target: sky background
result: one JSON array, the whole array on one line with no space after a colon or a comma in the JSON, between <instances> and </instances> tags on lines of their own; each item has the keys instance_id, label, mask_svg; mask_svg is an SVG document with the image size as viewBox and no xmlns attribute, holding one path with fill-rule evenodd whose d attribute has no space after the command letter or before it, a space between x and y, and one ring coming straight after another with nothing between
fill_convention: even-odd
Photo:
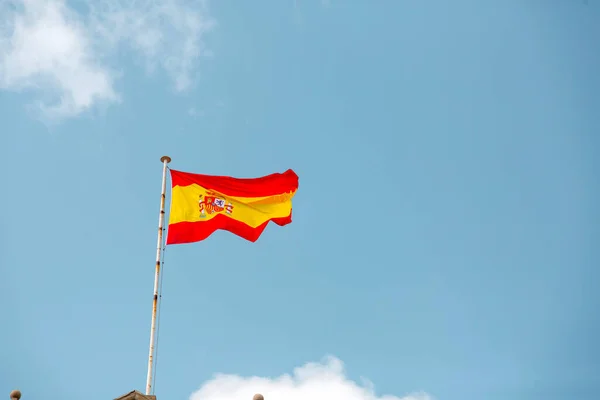
<instances>
[{"instance_id":1,"label":"sky background","mask_svg":"<svg viewBox=\"0 0 600 400\"><path fill-rule=\"evenodd\" d=\"M600 227L600 2L569 0L401 0L125 1L0 0L0 143L5 171L0 201L0 397L19 387L24 399L107 400L145 386L161 176L160 156L171 155L173 170L251 178L293 168L301 179L294 202L294 223L284 227L270 225L256 244L222 231L199 243L166 248L156 387L157 400L248 400L259 391L269 400L379 400L386 394L408 399L471 400L599 399L600 393Z\"/></svg>"}]
</instances>

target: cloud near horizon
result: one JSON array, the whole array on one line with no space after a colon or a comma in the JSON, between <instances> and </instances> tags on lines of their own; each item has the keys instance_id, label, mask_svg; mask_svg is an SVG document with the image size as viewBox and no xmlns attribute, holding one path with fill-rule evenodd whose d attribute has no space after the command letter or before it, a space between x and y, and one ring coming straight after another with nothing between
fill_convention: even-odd
<instances>
[{"instance_id":1,"label":"cloud near horizon","mask_svg":"<svg viewBox=\"0 0 600 400\"><path fill-rule=\"evenodd\" d=\"M236 375L219 374L204 384L190 396L190 400L252 400L253 396L258 393L262 394L266 400L412 400L435 400L428 393L418 392L402 396L388 395L379 396L374 392L374 387L370 382L360 385L349 379L345 373L343 363L335 357L327 357L319 363L312 362L294 369L293 374L285 374L275 378L257 377L243 377Z\"/></svg>"},{"instance_id":2,"label":"cloud near horizon","mask_svg":"<svg viewBox=\"0 0 600 400\"><path fill-rule=\"evenodd\" d=\"M108 104L121 101L122 97L115 88L115 81L123 76L123 66L119 64L119 50L125 49L139 65L150 73L160 68L170 78L175 91L186 91L193 83L194 71L201 56L209 54L204 49L203 36L216 25L209 15L205 0L80 0L71 6L66 0L0 0L0 89L17 92L30 91L36 94L36 104L47 117L59 118L77 115L99 104Z\"/></svg>"}]
</instances>

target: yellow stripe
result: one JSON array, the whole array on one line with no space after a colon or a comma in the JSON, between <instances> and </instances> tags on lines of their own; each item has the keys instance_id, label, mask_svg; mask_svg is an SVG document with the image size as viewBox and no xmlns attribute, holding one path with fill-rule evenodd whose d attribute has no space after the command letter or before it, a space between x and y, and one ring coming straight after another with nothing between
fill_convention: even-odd
<instances>
[{"instance_id":1,"label":"yellow stripe","mask_svg":"<svg viewBox=\"0 0 600 400\"><path fill-rule=\"evenodd\" d=\"M207 197L207 192L210 196L210 191L196 184L187 186L177 186L172 188L171 197L171 208L169 218L169 224L173 224L186 221L191 222L206 221L214 217L219 214L223 214L245 223L253 228L259 226L269 219L285 217L289 215L292 207L292 198L295 193L291 193L264 197L253 197L251 198L217 195L217 199L224 200L225 205L232 205L230 214L224 210L210 213L210 206L206 206L202 217L199 202Z\"/></svg>"}]
</instances>

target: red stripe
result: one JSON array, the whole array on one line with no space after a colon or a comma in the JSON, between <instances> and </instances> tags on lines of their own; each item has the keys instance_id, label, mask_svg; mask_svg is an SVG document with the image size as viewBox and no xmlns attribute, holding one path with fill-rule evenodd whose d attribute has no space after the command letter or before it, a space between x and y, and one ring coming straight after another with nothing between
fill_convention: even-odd
<instances>
[{"instance_id":1,"label":"red stripe","mask_svg":"<svg viewBox=\"0 0 600 400\"><path fill-rule=\"evenodd\" d=\"M270 221L280 226L286 225L292 222L291 211L289 217L275 218L269 220L257 227L253 228L242 222L229 217L223 214L219 214L209 220L205 221L189 222L185 221L169 225L166 245L190 243L204 240L217 230L226 230L247 240L252 242L256 242Z\"/></svg>"},{"instance_id":2,"label":"red stripe","mask_svg":"<svg viewBox=\"0 0 600 400\"><path fill-rule=\"evenodd\" d=\"M171 175L172 187L179 186L187 186L195 183L207 189L212 189L226 195L244 197L260 197L292 192L298 189L298 177L293 170L289 169L283 173L278 173L256 178L237 178L226 176L215 176L190 173L174 170L170 170Z\"/></svg>"}]
</instances>

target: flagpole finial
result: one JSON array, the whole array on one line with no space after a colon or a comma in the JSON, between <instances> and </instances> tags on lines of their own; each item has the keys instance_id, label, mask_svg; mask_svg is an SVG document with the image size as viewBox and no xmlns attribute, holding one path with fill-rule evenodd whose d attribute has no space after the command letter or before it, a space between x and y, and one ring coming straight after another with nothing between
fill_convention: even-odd
<instances>
[{"instance_id":1,"label":"flagpole finial","mask_svg":"<svg viewBox=\"0 0 600 400\"><path fill-rule=\"evenodd\" d=\"M13 390L10 394L10 399L13 400L19 400L21 397L21 392L18 390Z\"/></svg>"},{"instance_id":2,"label":"flagpole finial","mask_svg":"<svg viewBox=\"0 0 600 400\"><path fill-rule=\"evenodd\" d=\"M168 156L162 156L160 160L160 161L164 163L166 160L166 163L170 163L171 162L171 158Z\"/></svg>"},{"instance_id":3,"label":"flagpole finial","mask_svg":"<svg viewBox=\"0 0 600 400\"><path fill-rule=\"evenodd\" d=\"M264 400L264 396L261 394L256 394L253 396L253 400Z\"/></svg>"}]
</instances>

